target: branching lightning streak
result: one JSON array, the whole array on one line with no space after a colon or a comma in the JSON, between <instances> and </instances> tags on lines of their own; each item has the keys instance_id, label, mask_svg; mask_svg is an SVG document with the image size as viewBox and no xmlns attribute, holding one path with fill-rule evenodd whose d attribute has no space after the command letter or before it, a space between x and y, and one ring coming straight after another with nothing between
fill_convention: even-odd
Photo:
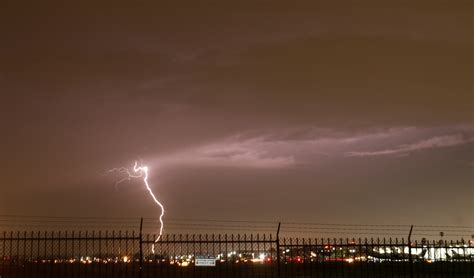
<instances>
[{"instance_id":1,"label":"branching lightning streak","mask_svg":"<svg viewBox=\"0 0 474 278\"><path fill-rule=\"evenodd\" d=\"M155 243L157 243L160 239L163 233L163 229L164 225L163 221L164 211L164 207L162 203L158 200L153 192L150 187L148 181L148 166L138 166L138 162L136 160L133 168L133 172L130 171L130 169L124 167L116 168L109 170L109 172L117 172L124 173L128 176L120 180L115 183L116 186L122 182L129 181L133 178L142 178L147 190L156 204L160 207L161 211L159 218L160 226L159 233ZM155 254L155 244L152 244L152 253Z\"/></svg>"}]
</instances>

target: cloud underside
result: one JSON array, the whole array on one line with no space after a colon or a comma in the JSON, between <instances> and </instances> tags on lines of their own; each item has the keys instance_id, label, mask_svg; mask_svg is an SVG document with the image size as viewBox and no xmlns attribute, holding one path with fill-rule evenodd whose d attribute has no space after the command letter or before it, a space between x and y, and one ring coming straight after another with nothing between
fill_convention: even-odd
<instances>
[{"instance_id":1,"label":"cloud underside","mask_svg":"<svg viewBox=\"0 0 474 278\"><path fill-rule=\"evenodd\" d=\"M351 157L378 156L385 156L389 155L400 156L404 156L408 155L413 152L431 149L439 148L452 147L465 144L474 141L474 138L466 138L460 134L456 134L454 135L450 135L438 136L427 139L421 140L411 144L407 144L401 145L395 148L391 148L383 150L371 151L361 151L347 152L344 156Z\"/></svg>"},{"instance_id":2,"label":"cloud underside","mask_svg":"<svg viewBox=\"0 0 474 278\"><path fill-rule=\"evenodd\" d=\"M300 130L291 132L280 130L252 136L241 134L164 156L160 157L160 164L180 164L222 167L267 168L285 168L308 164L318 164L330 159L347 159L351 157L398 156L406 156L413 152L426 151L434 149L460 146L474 141L472 128L437 129L435 130L410 127L404 127L380 131L367 132L355 135L339 134L333 131L308 129L304 132ZM368 149L364 151L353 151L357 149Z\"/></svg>"}]
</instances>

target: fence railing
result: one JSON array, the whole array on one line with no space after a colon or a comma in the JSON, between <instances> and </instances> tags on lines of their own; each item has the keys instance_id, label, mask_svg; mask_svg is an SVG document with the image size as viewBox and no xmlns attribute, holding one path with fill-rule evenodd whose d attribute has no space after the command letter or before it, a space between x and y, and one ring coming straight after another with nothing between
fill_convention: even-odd
<instances>
[{"instance_id":1,"label":"fence railing","mask_svg":"<svg viewBox=\"0 0 474 278\"><path fill-rule=\"evenodd\" d=\"M11 277L473 277L474 273L473 267L474 247L471 241L419 241L410 242L404 239L331 239L283 238L270 234L220 234L216 235L184 234L165 235L157 243L155 235L127 232L110 232L93 231L89 232L7 232L0 234L0 278Z\"/></svg>"}]
</instances>

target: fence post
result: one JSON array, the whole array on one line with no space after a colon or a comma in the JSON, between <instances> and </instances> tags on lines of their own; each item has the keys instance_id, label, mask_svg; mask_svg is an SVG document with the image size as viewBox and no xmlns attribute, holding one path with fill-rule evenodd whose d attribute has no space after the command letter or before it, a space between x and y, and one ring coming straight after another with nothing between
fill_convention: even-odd
<instances>
[{"instance_id":1,"label":"fence post","mask_svg":"<svg viewBox=\"0 0 474 278\"><path fill-rule=\"evenodd\" d=\"M280 244L279 235L281 224L281 222L279 222L278 225L276 237L276 243L277 261L277 277L280 277Z\"/></svg>"},{"instance_id":2,"label":"fence post","mask_svg":"<svg viewBox=\"0 0 474 278\"><path fill-rule=\"evenodd\" d=\"M142 233L143 225L143 216L140 220L140 224L139 239L139 254L140 257L139 262L139 277L142 278L143 276L143 247L142 249L143 241L143 237Z\"/></svg>"},{"instance_id":3,"label":"fence post","mask_svg":"<svg viewBox=\"0 0 474 278\"><path fill-rule=\"evenodd\" d=\"M409 257L409 261L410 267L409 265L410 274L410 278L413 278L413 264L412 251L411 242L411 238L413 227L413 225L411 225L411 226L408 238Z\"/></svg>"}]
</instances>

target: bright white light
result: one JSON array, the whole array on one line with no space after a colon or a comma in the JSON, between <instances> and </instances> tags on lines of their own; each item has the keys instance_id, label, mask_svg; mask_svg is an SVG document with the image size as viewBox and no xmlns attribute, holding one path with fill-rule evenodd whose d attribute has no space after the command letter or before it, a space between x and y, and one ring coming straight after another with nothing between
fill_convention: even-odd
<instances>
[{"instance_id":1,"label":"bright white light","mask_svg":"<svg viewBox=\"0 0 474 278\"><path fill-rule=\"evenodd\" d=\"M189 262L185 261L181 263L180 266L183 267L187 267L189 264Z\"/></svg>"},{"instance_id":2,"label":"bright white light","mask_svg":"<svg viewBox=\"0 0 474 278\"><path fill-rule=\"evenodd\" d=\"M164 215L164 207L161 203L156 197L150 187L148 181L148 166L138 166L138 162L136 160L133 169L133 174L129 169L124 167L111 169L109 172L118 172L127 174L128 176L116 182L116 186L121 183L125 181L130 180L133 178L143 178L144 183L149 193L154 201L160 208L161 212L159 217L160 227L158 236L154 243L158 242L163 234L163 230L164 224L162 219ZM152 253L155 254L155 244L152 244Z\"/></svg>"}]
</instances>

